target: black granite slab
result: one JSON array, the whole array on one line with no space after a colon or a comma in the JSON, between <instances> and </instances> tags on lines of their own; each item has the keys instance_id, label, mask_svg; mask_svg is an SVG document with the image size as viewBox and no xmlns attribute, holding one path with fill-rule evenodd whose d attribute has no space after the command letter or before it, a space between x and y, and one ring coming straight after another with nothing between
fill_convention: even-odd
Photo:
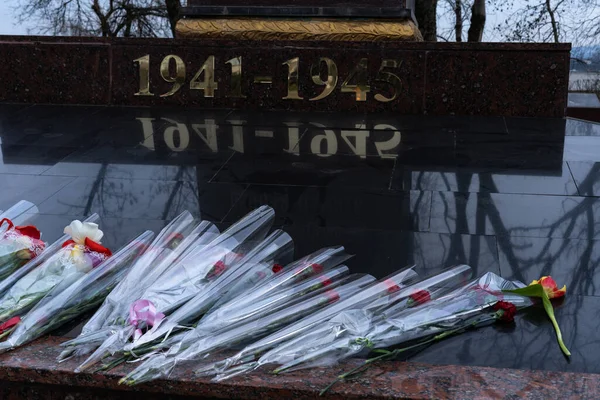
<instances>
[{"instance_id":1,"label":"black granite slab","mask_svg":"<svg viewBox=\"0 0 600 400\"><path fill-rule=\"evenodd\" d=\"M357 387L374 389L362 398L376 398L378 391L373 384L384 385L394 396L415 397L431 386L466 393L467 383L481 385L484 398L510 393L517 399L532 391L531 399L553 387L538 374L562 381L578 396L575 380L599 372L600 358L596 341L600 253L597 154L584 161L563 160L563 154L574 154L579 144L559 138L574 128L571 122L520 118L425 118L419 127L419 120L387 115L335 115L307 113L250 113L149 108L100 108L82 117L76 108L1 106L0 121L8 121L0 130L0 210L23 198L37 203L41 213L35 220L47 240L56 240L70 220L98 211L106 236L103 242L114 249L145 229L159 230L169 218L186 209L225 228L256 206L269 203L277 213L276 225L293 235L298 257L326 245L343 244L355 257L347 262L353 272L369 272L380 278L411 263L429 271L459 263L470 263L478 273L492 271L526 282L548 273L567 286L568 296L556 311L566 340L574 355L570 362L564 359L554 341L553 329L538 307L518 317L514 329L487 327L430 347L404 363L391 364L353 384L339 386L338 398L361 398L346 391ZM279 398L294 398L281 390L293 380L305 382L306 374L278 378L267 375L241 377L217 388L183 373L135 390L191 396L202 393L240 398L238 388L268 390L266 385L279 385ZM64 364L43 370L41 358L5 355L0 367L3 393L32 393L13 384L22 377L5 363L31 363L38 368L26 384L52 378L55 385L89 385L121 395L113 375L68 375ZM460 165L457 141L477 164L496 156L494 169ZM330 152L324 144L313 153L311 143L326 130L332 130L338 150ZM322 375L339 370L315 370L303 398L314 398ZM402 133L399 147L379 153L376 144L390 140L396 131ZM488 381L494 372L512 382L502 394ZM568 135L586 140L585 147L600 145L599 135ZM357 149L356 138L366 130L364 153L353 151L344 137ZM517 168L513 160L536 159L539 168ZM596 125L576 122L582 132L593 132ZM151 129L142 125L138 118L153 118ZM577 372L566 378L548 371ZM413 369L426 378L409 380ZM554 151L536 151L543 143ZM39 348L49 353L53 348L44 343ZM524 389L536 381L535 390ZM504 142L504 154L496 149ZM478 372L465 378L467 371Z\"/></svg>"}]
</instances>

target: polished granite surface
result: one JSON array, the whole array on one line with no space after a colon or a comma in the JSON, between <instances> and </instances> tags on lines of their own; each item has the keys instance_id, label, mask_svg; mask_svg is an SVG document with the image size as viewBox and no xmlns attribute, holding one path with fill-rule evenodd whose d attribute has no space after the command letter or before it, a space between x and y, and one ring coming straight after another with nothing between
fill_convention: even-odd
<instances>
[{"instance_id":1,"label":"polished granite surface","mask_svg":"<svg viewBox=\"0 0 600 400\"><path fill-rule=\"evenodd\" d=\"M268 204L276 209L276 225L292 234L298 257L324 246L340 244L356 255L348 264L354 272L368 272L380 277L411 263L431 271L458 263L471 264L478 273L491 271L527 282L549 273L568 287L568 298L556 308L566 342L574 356L565 360L556 344L553 329L541 309L535 308L519 315L515 327L488 327L453 338L426 349L410 359L422 363L600 373L598 342L600 299L600 205L600 125L574 120L465 117L399 117L384 115L257 113L171 109L0 105L0 210L23 198L37 203L41 214L36 221L47 240L56 240L69 220L95 212L101 214L106 244L114 249L144 229L159 230L165 222L185 209L225 227L259 205Z\"/></svg>"}]
</instances>

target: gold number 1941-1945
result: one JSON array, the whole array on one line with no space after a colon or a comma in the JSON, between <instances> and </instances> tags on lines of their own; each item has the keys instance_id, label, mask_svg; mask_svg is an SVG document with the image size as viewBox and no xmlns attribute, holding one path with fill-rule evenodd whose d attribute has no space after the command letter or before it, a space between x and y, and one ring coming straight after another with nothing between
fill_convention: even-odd
<instances>
[{"instance_id":1,"label":"gold number 1941-1945","mask_svg":"<svg viewBox=\"0 0 600 400\"><path fill-rule=\"evenodd\" d=\"M317 101L325 99L335 91L339 80L338 67L332 59L326 57L322 57L312 64L310 70L310 75L314 84L324 87L322 92L316 96L309 99L309 101ZM177 93L184 85L187 79L186 65L182 58L176 55L168 55L160 62L160 76L165 82L173 84L166 93L160 94L160 97L169 97ZM354 93L356 101L362 102L367 101L371 88L369 84L368 65L368 59L362 57L341 85L340 89L342 93ZM397 99L402 87L402 80L390 70L398 69L402 63L392 59L383 59L374 81L389 86L391 93L390 98L378 93L373 97L377 102L389 102ZM190 90L203 90L203 97L213 98L219 86L215 79L215 56L210 55L190 81L189 86ZM299 91L300 59L296 57L283 63L287 68L287 95L281 98L287 100L304 100ZM243 98L247 97L242 93L242 56L225 61L231 66L230 85L230 91L227 97L234 98ZM139 72L139 91L133 95L137 96L155 96L151 91L150 72L150 55L146 55L133 61L138 64ZM327 69L326 79L322 78L321 67L324 63Z\"/></svg>"}]
</instances>

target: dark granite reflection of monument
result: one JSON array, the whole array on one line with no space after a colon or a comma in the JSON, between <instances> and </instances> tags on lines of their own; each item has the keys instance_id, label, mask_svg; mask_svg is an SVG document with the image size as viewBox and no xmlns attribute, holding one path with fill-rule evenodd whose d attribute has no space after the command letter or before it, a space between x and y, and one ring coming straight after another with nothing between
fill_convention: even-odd
<instances>
[{"instance_id":1,"label":"dark granite reflection of monument","mask_svg":"<svg viewBox=\"0 0 600 400\"><path fill-rule=\"evenodd\" d=\"M177 36L181 38L214 38L264 40L314 40L337 41L423 41L415 21L413 12L415 0L255 0L251 1L239 0L189 0L181 13L183 17L177 24Z\"/></svg>"}]
</instances>

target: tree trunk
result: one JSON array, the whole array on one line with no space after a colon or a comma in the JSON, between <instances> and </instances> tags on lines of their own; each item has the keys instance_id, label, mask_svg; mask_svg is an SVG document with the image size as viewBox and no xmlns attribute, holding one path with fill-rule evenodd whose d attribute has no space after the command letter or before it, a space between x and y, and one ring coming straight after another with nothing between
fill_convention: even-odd
<instances>
[{"instance_id":1,"label":"tree trunk","mask_svg":"<svg viewBox=\"0 0 600 400\"><path fill-rule=\"evenodd\" d=\"M425 41L437 41L437 0L416 0L415 11L415 15L422 35Z\"/></svg>"},{"instance_id":2,"label":"tree trunk","mask_svg":"<svg viewBox=\"0 0 600 400\"><path fill-rule=\"evenodd\" d=\"M551 24L554 41L555 43L559 43L559 38L558 27L557 22L555 18L554 11L556 11L551 8L550 0L546 0L546 8L551 20Z\"/></svg>"},{"instance_id":3,"label":"tree trunk","mask_svg":"<svg viewBox=\"0 0 600 400\"><path fill-rule=\"evenodd\" d=\"M98 0L94 0L92 7L93 11L96 15L100 24L101 35L104 37L108 37L112 36L107 16L103 13L99 4Z\"/></svg>"},{"instance_id":4,"label":"tree trunk","mask_svg":"<svg viewBox=\"0 0 600 400\"><path fill-rule=\"evenodd\" d=\"M178 20L181 6L180 0L165 0L165 3L167 10L168 17L173 37L177 36L176 35L176 24Z\"/></svg>"},{"instance_id":5,"label":"tree trunk","mask_svg":"<svg viewBox=\"0 0 600 400\"><path fill-rule=\"evenodd\" d=\"M486 17L485 0L474 0L474 2L471 11L471 20L470 27L468 33L468 42L481 42L484 29L485 25Z\"/></svg>"},{"instance_id":6,"label":"tree trunk","mask_svg":"<svg viewBox=\"0 0 600 400\"><path fill-rule=\"evenodd\" d=\"M462 42L462 31L463 27L462 14L462 4L461 0L456 0L455 3L455 15L456 19L455 28L456 42Z\"/></svg>"}]
</instances>

